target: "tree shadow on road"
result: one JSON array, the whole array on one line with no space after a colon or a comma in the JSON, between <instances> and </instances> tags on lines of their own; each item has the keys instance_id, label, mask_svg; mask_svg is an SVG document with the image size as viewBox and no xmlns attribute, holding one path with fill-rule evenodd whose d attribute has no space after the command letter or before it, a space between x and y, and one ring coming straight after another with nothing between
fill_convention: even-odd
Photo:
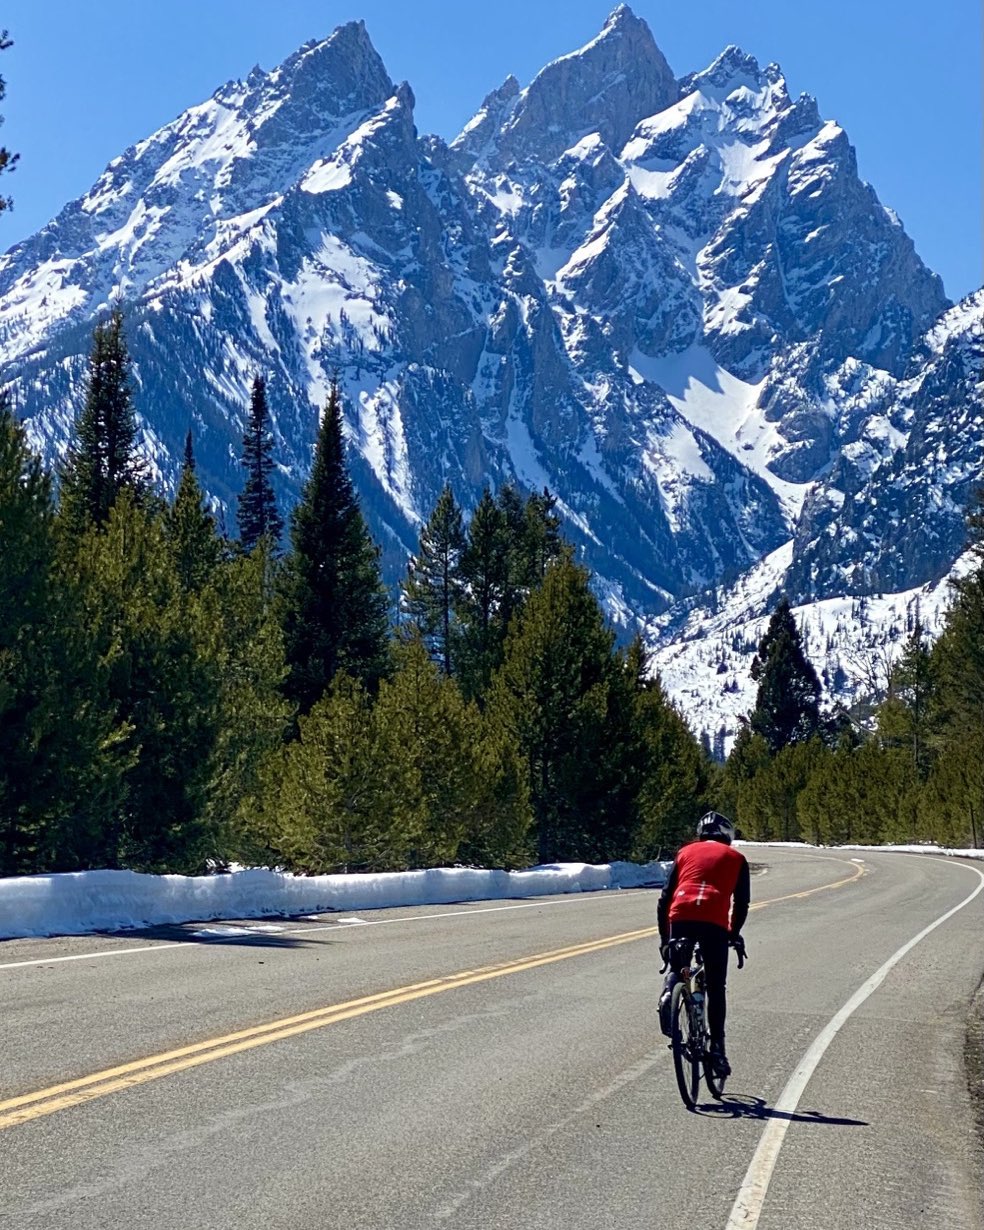
<instances>
[{"instance_id":1,"label":"tree shadow on road","mask_svg":"<svg viewBox=\"0 0 984 1230\"><path fill-rule=\"evenodd\" d=\"M774 1119L786 1120L790 1122L838 1126L869 1126L868 1121L850 1118L828 1116L814 1110L803 1110L795 1112L782 1111L768 1105L764 1099L751 1095L738 1095L726 1094L720 1102L705 1103L694 1108L697 1113L724 1118L765 1120Z\"/></svg>"},{"instance_id":2,"label":"tree shadow on road","mask_svg":"<svg viewBox=\"0 0 984 1230\"><path fill-rule=\"evenodd\" d=\"M309 946L310 942L295 934L284 933L289 929L281 926L244 923L232 924L225 922L206 921L177 924L160 924L134 931L104 932L100 934L117 936L121 939L159 940L168 943L292 949Z\"/></svg>"}]
</instances>

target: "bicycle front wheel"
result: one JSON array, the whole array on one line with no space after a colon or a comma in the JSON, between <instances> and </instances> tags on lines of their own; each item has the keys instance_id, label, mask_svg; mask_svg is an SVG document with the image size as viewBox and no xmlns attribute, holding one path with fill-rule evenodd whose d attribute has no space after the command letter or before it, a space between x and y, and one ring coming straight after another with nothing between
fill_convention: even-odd
<instances>
[{"instance_id":1,"label":"bicycle front wheel","mask_svg":"<svg viewBox=\"0 0 984 1230\"><path fill-rule=\"evenodd\" d=\"M705 1080L708 1088L712 1096L717 1100L722 1100L726 1077L718 1074L709 1055L705 1055L703 1061Z\"/></svg>"},{"instance_id":2,"label":"bicycle front wheel","mask_svg":"<svg viewBox=\"0 0 984 1230\"><path fill-rule=\"evenodd\" d=\"M681 1096L688 1109L693 1109L697 1103L701 1069L701 1038L695 1035L689 998L683 983L678 983L673 989L671 1001L671 1019L672 1025L671 1040L676 1077Z\"/></svg>"}]
</instances>

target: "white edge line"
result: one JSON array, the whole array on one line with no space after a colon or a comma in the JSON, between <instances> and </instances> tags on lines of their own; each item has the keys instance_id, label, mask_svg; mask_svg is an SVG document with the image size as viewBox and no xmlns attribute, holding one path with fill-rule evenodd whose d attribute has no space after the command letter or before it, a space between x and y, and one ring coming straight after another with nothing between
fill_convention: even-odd
<instances>
[{"instance_id":1,"label":"white edge line","mask_svg":"<svg viewBox=\"0 0 984 1230\"><path fill-rule=\"evenodd\" d=\"M33 959L0 964L0 970L59 963L124 955L184 947L194 945L189 941L174 943L164 943L119 950L111 950L92 953L86 953L44 958Z\"/></svg>"},{"instance_id":2,"label":"white edge line","mask_svg":"<svg viewBox=\"0 0 984 1230\"><path fill-rule=\"evenodd\" d=\"M287 935L301 935L313 932L348 930L356 930L363 926L378 926L522 909L589 902L593 899L608 899L622 896L626 890L592 890L581 893L565 894L558 900L540 900L509 905L451 911L396 919L360 920L359 924L338 921L322 926L284 929L276 934ZM202 948L210 946L207 940L166 942L145 946L25 960L0 964L0 970L104 958L188 947ZM261 936L271 934L257 928L254 934ZM220 937L216 936L213 942L218 948ZM52 937L17 937L23 939ZM410 907L376 907L381 908L414 908ZM244 935L229 938L243 939Z\"/></svg>"},{"instance_id":3,"label":"white edge line","mask_svg":"<svg viewBox=\"0 0 984 1230\"><path fill-rule=\"evenodd\" d=\"M896 965L919 943L933 931L965 907L984 890L984 873L977 868L958 863L979 876L981 882L968 897L926 927L904 945L877 970L851 997L824 1028L808 1049L777 1100L774 1109L787 1114L795 1112L806 1086L827 1049L839 1031L854 1012L881 984ZM769 1185L790 1120L773 1118L766 1126L733 1205L725 1230L756 1230Z\"/></svg>"},{"instance_id":4,"label":"white edge line","mask_svg":"<svg viewBox=\"0 0 984 1230\"><path fill-rule=\"evenodd\" d=\"M562 898L554 900L543 900L500 906L449 911L428 915L417 915L407 918L385 919L367 919L359 918L357 922L340 920L326 925L285 930L282 934L305 934L311 932L354 928L364 926L379 926L430 920L451 917L476 915L495 912L568 904L587 903L592 899L609 899L622 896L625 890L592 890L582 894L564 894ZM384 907L388 908L405 908L403 907Z\"/></svg>"}]
</instances>

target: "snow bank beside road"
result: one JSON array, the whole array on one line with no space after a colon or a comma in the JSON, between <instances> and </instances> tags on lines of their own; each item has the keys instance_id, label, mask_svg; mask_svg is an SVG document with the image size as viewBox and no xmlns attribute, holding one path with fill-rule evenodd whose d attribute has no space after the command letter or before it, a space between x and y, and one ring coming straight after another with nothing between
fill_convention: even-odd
<instances>
[{"instance_id":1,"label":"snow bank beside road","mask_svg":"<svg viewBox=\"0 0 984 1230\"><path fill-rule=\"evenodd\" d=\"M610 864L557 863L514 872L465 868L434 869L394 873L300 877L264 869L250 869L203 877L161 876L106 870L0 879L0 939L75 934L205 920L267 917L537 896L663 884L669 863L636 864L620 862Z\"/></svg>"},{"instance_id":2,"label":"snow bank beside road","mask_svg":"<svg viewBox=\"0 0 984 1230\"><path fill-rule=\"evenodd\" d=\"M765 841L739 840L735 844L740 847L755 847L796 848L812 850L887 852L939 855L984 860L984 849L974 848L953 848L930 844L906 844L868 845L854 844L830 846L816 846L800 841Z\"/></svg>"}]
</instances>

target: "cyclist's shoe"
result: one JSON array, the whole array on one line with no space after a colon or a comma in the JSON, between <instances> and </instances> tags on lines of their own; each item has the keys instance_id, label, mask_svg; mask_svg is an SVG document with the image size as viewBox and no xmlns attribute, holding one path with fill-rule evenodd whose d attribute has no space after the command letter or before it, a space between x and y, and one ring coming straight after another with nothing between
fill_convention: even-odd
<instances>
[{"instance_id":1,"label":"cyclist's shoe","mask_svg":"<svg viewBox=\"0 0 984 1230\"><path fill-rule=\"evenodd\" d=\"M671 990L664 990L660 998L658 1005L658 1010L661 1033L670 1038L672 1031L670 1014L671 1006Z\"/></svg>"},{"instance_id":2,"label":"cyclist's shoe","mask_svg":"<svg viewBox=\"0 0 984 1230\"><path fill-rule=\"evenodd\" d=\"M710 1046L708 1054L710 1061L715 1073L720 1079L731 1075L731 1068L726 1056L723 1044L719 1042L712 1042Z\"/></svg>"}]
</instances>

